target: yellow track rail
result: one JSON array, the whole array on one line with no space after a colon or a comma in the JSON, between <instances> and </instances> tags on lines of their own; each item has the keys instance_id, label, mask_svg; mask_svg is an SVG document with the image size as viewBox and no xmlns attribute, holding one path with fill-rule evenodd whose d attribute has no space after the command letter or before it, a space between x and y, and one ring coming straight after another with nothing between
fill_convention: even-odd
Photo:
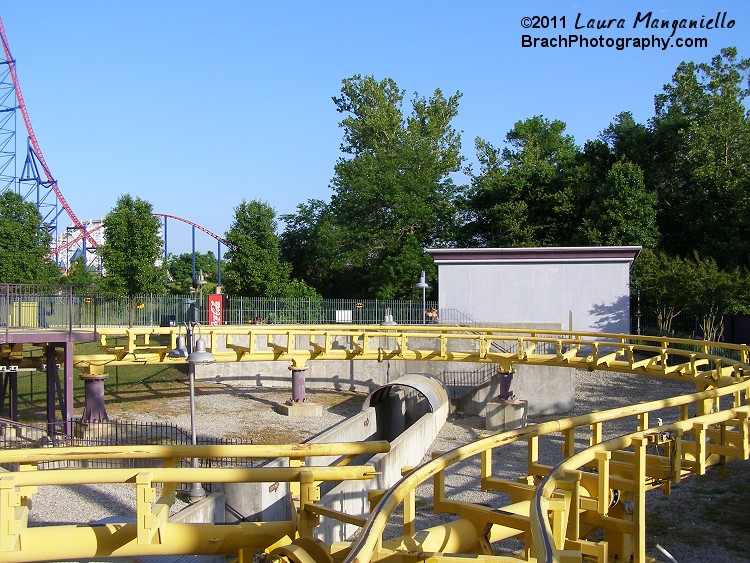
<instances>
[{"instance_id":1,"label":"yellow track rail","mask_svg":"<svg viewBox=\"0 0 750 563\"><path fill-rule=\"evenodd\" d=\"M688 340L601 333L505 329L478 327L423 326L381 327L374 325L349 326L331 325L252 325L244 326L204 327L200 332L218 362L289 361L296 367L303 367L310 360L362 360L366 361L417 360L495 363L507 367L522 363L634 373L679 379L694 378L705 387L721 386L733 383L746 372L750 349L744 346ZM99 370L120 365L175 364L185 363L185 359L172 359L166 354L176 346L179 328L98 328L102 353L74 356L75 366L90 370Z\"/></svg>"},{"instance_id":2,"label":"yellow track rail","mask_svg":"<svg viewBox=\"0 0 750 563\"><path fill-rule=\"evenodd\" d=\"M688 475L702 475L709 466L747 457L750 450L748 435L748 347L698 341L611 334L454 327L294 327L266 326L207 329L202 332L218 361L281 360L299 367L314 359L382 360L387 359L488 362L510 365L522 363L605 370L694 382L697 393L541 424L488 437L436 456L433 460L411 470L390 490L371 493L374 506L366 522L317 505L318 486L323 479L366 478L372 474L368 467L300 468L303 457L314 454L271 447L274 457L290 457L290 472L277 478L299 483L296 518L291 522L217 527L168 523L164 511L176 482L266 479L262 473L251 475L248 470L176 469L174 460L184 456L239 457L211 446L184 449L151 446L125 451L35 450L20 461L20 452L0 452L0 463L19 463L19 471L0 474L0 559L7 561L44 560L43 546L51 544L59 530L25 528L27 501L37 487L60 482L101 482L108 470L96 469L28 471L51 455L122 457L155 456L163 460L164 469L113 470L107 481L131 482L138 489L138 523L113 529L81 527L64 542L68 558L131 554L202 553L238 554L241 561L253 559L258 551L293 562L332 561L363 562L379 560L408 561L428 560L570 561L645 561L645 492L656 487L666 490ZM111 365L172 362L166 355L170 345L153 346L154 335L169 335L173 347L177 329L102 330L103 353L76 357L76 365L96 370ZM444 482L453 465L474 458L480 466L480 489L511 500L496 506L470 503L447 496ZM320 516L362 525L362 530L351 544L322 545L311 537ZM456 515L447 523L418 531L416 500L418 486L431 480L434 486L433 512ZM515 442L526 447L526 468L515 480L493 475L493 457ZM522 537L526 548L515 557L493 556L491 543L509 537ZM382 535L398 507L403 507L403 537L387 539ZM129 537L124 550L106 539L117 531ZM160 481L169 495L156 502L153 485ZM622 423L631 420L636 431L622 435ZM116 337L126 340L123 346L111 342Z\"/></svg>"}]
</instances>

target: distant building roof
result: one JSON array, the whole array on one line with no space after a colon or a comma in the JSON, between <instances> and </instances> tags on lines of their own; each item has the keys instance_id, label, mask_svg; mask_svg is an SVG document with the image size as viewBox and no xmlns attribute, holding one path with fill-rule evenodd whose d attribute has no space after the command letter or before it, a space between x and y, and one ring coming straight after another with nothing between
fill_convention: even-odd
<instances>
[{"instance_id":1,"label":"distant building roof","mask_svg":"<svg viewBox=\"0 0 750 563\"><path fill-rule=\"evenodd\" d=\"M633 261L637 256L642 248L641 246L611 246L607 247L539 247L517 248L460 248L426 249L437 264L460 263L538 262L554 262L621 261Z\"/></svg>"}]
</instances>

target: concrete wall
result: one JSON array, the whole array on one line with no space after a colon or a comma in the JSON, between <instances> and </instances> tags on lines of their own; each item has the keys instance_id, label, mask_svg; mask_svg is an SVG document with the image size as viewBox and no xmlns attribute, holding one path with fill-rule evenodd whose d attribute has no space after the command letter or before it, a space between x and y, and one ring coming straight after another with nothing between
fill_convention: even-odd
<instances>
[{"instance_id":1,"label":"concrete wall","mask_svg":"<svg viewBox=\"0 0 750 563\"><path fill-rule=\"evenodd\" d=\"M317 360L310 362L305 377L307 387L346 391L369 392L408 373L438 372L456 370L467 370L476 365L462 362L390 361L381 363L354 361L329 361ZM512 390L517 398L529 401L529 414L557 414L566 412L572 408L575 396L574 371L566 368L526 365L514 365L514 375ZM203 366L196 366L196 378L201 379L211 379L221 383L291 388L291 375L286 362L244 362L229 364L225 363L208 366L210 370L207 374ZM483 403L499 394L499 386L496 380L478 388L470 403L464 402L459 410L467 414L482 414ZM363 375L366 379L350 379L342 386L342 377L330 376L332 372L342 372L349 368L353 370L361 364L371 364Z\"/></svg>"},{"instance_id":2,"label":"concrete wall","mask_svg":"<svg viewBox=\"0 0 750 563\"><path fill-rule=\"evenodd\" d=\"M373 480L354 480L337 483L322 483L321 488L322 497L318 504L357 516L366 517L370 510L368 495L369 490L389 487L401 478L401 468L407 465L415 465L420 462L446 421L448 412L447 399L430 413L430 405L426 398L409 387L397 387L383 400L310 439L309 443L325 443L387 439L392 442L390 451L370 458L363 456L354 460L352 464L372 464L378 474ZM283 483L239 483L214 486L215 490L223 490L227 504L242 514L246 520L255 521L289 520L288 486ZM328 543L345 539L359 528L323 517L315 535ZM337 458L330 456L306 458L306 466L326 466L338 462ZM237 516L227 512L226 522L237 522ZM284 465L281 460L273 460L274 467Z\"/></svg>"},{"instance_id":3,"label":"concrete wall","mask_svg":"<svg viewBox=\"0 0 750 563\"><path fill-rule=\"evenodd\" d=\"M307 387L366 393L396 380L407 373L432 373L439 377L443 373L476 369L481 364L461 362L388 360L383 362L352 360L314 360L309 362L305 377ZM516 365L513 390L517 398L529 401L529 414L557 414L570 411L575 394L572 370L544 366ZM291 374L286 361L270 361L266 362L248 362L220 363L196 366L196 379L213 380L221 383L291 388ZM495 384L485 389L480 388L472 399L472 403L464 412L471 414L482 414L482 404L500 393ZM560 330L560 323L485 323L489 327L526 329L533 328L552 330ZM415 338L410 341L410 346L431 349L437 346L427 338L422 339ZM451 342L451 351L465 351L476 345L473 341ZM374 338L370 345L387 347L392 346L392 342L378 342ZM302 338L294 344L301 348L307 347L307 340ZM268 345L260 338L255 343L259 350ZM248 346L248 336L243 339L236 342ZM338 343L343 347L352 345L342 340ZM224 342L221 337L218 342L219 349L223 348Z\"/></svg>"},{"instance_id":4,"label":"concrete wall","mask_svg":"<svg viewBox=\"0 0 750 563\"><path fill-rule=\"evenodd\" d=\"M401 478L401 469L406 466L414 466L420 463L445 423L448 413L447 396L431 410L428 400L412 388L400 387L381 402L366 409L354 418L358 420L357 426L364 426L364 420L372 420L370 413L374 411L377 429L372 438L389 440L391 444L390 452L375 455L369 460L356 461L373 465L378 475L371 481L348 481L340 483L324 492L319 504L349 514L365 518L371 513L367 492L373 489L388 489ZM358 531L358 527L323 517L315 531L315 536L329 545L337 541L345 541ZM338 425L310 441L321 442L340 440L341 430ZM325 462L331 463L331 459L310 458L310 464L315 465Z\"/></svg>"},{"instance_id":5,"label":"concrete wall","mask_svg":"<svg viewBox=\"0 0 750 563\"><path fill-rule=\"evenodd\" d=\"M511 390L517 400L527 401L528 415L545 415L566 413L575 407L575 385L574 370L560 367L522 365L515 365L511 386ZM466 414L484 416L487 403L497 397L500 392L500 376L496 375L489 381L463 396L451 401L453 410Z\"/></svg>"},{"instance_id":6,"label":"concrete wall","mask_svg":"<svg viewBox=\"0 0 750 563\"><path fill-rule=\"evenodd\" d=\"M284 482L275 482L273 483L216 483L212 484L212 490L223 492L225 499L225 505L224 522L233 523L241 520L248 521L285 521L291 518L291 505L288 497L289 489L289 484ZM281 460L274 459L266 463L264 467L285 467Z\"/></svg>"},{"instance_id":7,"label":"concrete wall","mask_svg":"<svg viewBox=\"0 0 750 563\"><path fill-rule=\"evenodd\" d=\"M180 511L169 518L169 522L186 523L225 523L224 519L225 499L223 494L219 492L211 492L199 501L192 503Z\"/></svg>"},{"instance_id":8,"label":"concrete wall","mask_svg":"<svg viewBox=\"0 0 750 563\"><path fill-rule=\"evenodd\" d=\"M366 518L371 510L367 497L367 491L374 489L386 489L395 484L401 477L401 468L407 466L414 466L419 464L437 435L445 420L434 413L428 413L423 416L404 433L391 442L391 450L388 454L377 454L370 462L380 474L372 481L349 481L341 483L323 496L320 502L323 506ZM358 531L358 527L345 524L329 518L321 518L320 526L315 531L316 537L328 544L337 541L345 541Z\"/></svg>"},{"instance_id":9,"label":"concrete wall","mask_svg":"<svg viewBox=\"0 0 750 563\"><path fill-rule=\"evenodd\" d=\"M629 287L629 268L640 247L593 247L584 248L488 249L435 249L429 251L438 267L440 309L457 309L476 322L558 322L567 330L630 333ZM572 327L568 322L572 315Z\"/></svg>"}]
</instances>

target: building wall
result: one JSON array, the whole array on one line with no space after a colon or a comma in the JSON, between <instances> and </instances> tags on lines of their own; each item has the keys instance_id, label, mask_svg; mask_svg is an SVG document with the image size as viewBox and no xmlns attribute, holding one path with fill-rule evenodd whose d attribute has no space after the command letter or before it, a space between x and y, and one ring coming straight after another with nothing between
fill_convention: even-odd
<instances>
[{"instance_id":1,"label":"building wall","mask_svg":"<svg viewBox=\"0 0 750 563\"><path fill-rule=\"evenodd\" d=\"M440 309L457 309L478 323L559 323L563 329L603 332L630 332L629 281L629 269L640 247L610 247L605 248L515 249L455 249L429 250L438 267Z\"/></svg>"}]
</instances>

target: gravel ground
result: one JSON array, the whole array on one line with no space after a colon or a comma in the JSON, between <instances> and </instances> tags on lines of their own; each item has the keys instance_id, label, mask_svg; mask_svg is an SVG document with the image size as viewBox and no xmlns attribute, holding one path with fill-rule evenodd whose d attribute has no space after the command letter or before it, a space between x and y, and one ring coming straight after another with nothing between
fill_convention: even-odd
<instances>
[{"instance_id":1,"label":"gravel ground","mask_svg":"<svg viewBox=\"0 0 750 563\"><path fill-rule=\"evenodd\" d=\"M687 480L673 488L669 498L657 490L648 493L648 554L662 561L668 560L654 548L659 543L680 563L725 562L750 561L750 532L742 524L747 521L750 496L750 463L737 461L729 467L729 479L714 472L702 478ZM255 387L231 387L210 383L199 383L196 405L199 434L218 437L251 438L256 443L292 443L309 438L359 410L364 396L349 393L310 391L310 399L326 406L321 418L292 418L274 413L272 405L289 399L290 391ZM101 486L47 487L34 496L30 525L50 522L81 523L101 521L114 517L134 517L134 492L132 486ZM692 386L678 382L602 372L576 371L577 404L571 412L555 417L530 417L530 423L569 416L692 392ZM183 392L168 399L117 403L106 406L111 419L172 422L187 429L190 425L188 396ZM476 490L479 477L478 461L469 461L453 467L446 483L451 497L502 506L502 498ZM475 416L452 416L430 449L444 451L474 440L485 434L483 418ZM526 452L525 445L510 445L493 457L494 473L500 476L513 478L524 470ZM556 459L560 439L541 442L542 461ZM605 437L635 431L635 423L632 419L607 429ZM428 482L418 489L418 506L431 506L432 487ZM496 546L500 553L510 554L522 546L517 540L507 540ZM427 527L443 520L424 510L418 524ZM185 505L176 503L175 511ZM665 425L670 420L665 412Z\"/></svg>"}]
</instances>

